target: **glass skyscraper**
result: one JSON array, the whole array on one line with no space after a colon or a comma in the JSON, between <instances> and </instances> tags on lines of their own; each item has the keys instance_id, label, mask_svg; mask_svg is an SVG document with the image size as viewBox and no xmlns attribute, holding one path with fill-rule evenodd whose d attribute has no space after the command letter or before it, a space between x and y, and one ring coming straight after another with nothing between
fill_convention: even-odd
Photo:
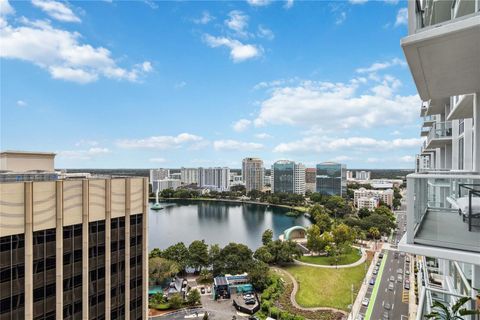
<instances>
[{"instance_id":1,"label":"glass skyscraper","mask_svg":"<svg viewBox=\"0 0 480 320\"><path fill-rule=\"evenodd\" d=\"M316 192L326 195L331 195L346 196L346 165L332 162L325 162L316 165Z\"/></svg>"}]
</instances>

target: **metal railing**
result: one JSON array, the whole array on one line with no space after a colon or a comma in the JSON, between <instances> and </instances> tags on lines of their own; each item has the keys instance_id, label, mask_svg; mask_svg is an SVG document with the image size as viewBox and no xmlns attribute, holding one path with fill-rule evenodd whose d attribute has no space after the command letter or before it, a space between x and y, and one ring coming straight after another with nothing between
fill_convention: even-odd
<instances>
[{"instance_id":1,"label":"metal railing","mask_svg":"<svg viewBox=\"0 0 480 320\"><path fill-rule=\"evenodd\" d=\"M438 139L452 137L452 122L450 121L447 121L443 122L438 122L434 123L428 134L427 141L425 146L429 144L433 139Z\"/></svg>"}]
</instances>

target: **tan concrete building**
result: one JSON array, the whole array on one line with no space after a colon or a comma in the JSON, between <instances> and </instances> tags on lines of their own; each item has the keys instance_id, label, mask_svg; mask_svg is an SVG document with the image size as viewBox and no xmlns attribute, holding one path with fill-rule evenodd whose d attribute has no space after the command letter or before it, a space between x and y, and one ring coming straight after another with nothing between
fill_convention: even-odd
<instances>
[{"instance_id":1,"label":"tan concrete building","mask_svg":"<svg viewBox=\"0 0 480 320\"><path fill-rule=\"evenodd\" d=\"M11 182L0 182L0 319L147 319L147 278L147 217L148 183L147 178L97 178L81 179L67 178L45 181L36 180ZM36 162L34 153L25 153L32 162L29 167L19 155L20 165L7 158L8 169L25 170L53 169L53 156L48 160L52 163ZM37 158L43 158L44 154L39 153ZM52 172L45 171L46 176Z\"/></svg>"},{"instance_id":2,"label":"tan concrete building","mask_svg":"<svg viewBox=\"0 0 480 320\"><path fill-rule=\"evenodd\" d=\"M360 208L359 200L363 198L375 198L379 200L377 201L381 201L390 206L392 206L394 193L392 189L384 190L373 190L362 188L359 189L354 191L354 202L357 207Z\"/></svg>"},{"instance_id":3,"label":"tan concrete building","mask_svg":"<svg viewBox=\"0 0 480 320\"><path fill-rule=\"evenodd\" d=\"M264 187L264 178L265 172L264 165L262 160L258 158L252 158L244 158L242 162L242 174L246 189L247 192L254 190L262 191Z\"/></svg>"}]
</instances>

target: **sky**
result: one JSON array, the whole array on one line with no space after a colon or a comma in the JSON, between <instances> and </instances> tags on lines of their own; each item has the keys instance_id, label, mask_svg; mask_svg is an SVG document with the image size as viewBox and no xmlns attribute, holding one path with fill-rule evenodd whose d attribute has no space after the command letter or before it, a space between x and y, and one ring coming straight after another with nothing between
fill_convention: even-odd
<instances>
[{"instance_id":1,"label":"sky","mask_svg":"<svg viewBox=\"0 0 480 320\"><path fill-rule=\"evenodd\" d=\"M275 160L286 159L301 162L308 166L325 161L341 162L352 168L414 168L414 157L421 145L419 112L420 102L400 45L400 39L407 34L406 1L279 1L257 0L227 2L177 1L165 2L143 1L62 1L46 0L16 1L0 0L1 150L51 151L57 153L56 168L138 168L220 166L239 168L244 157L261 157L268 168Z\"/></svg>"}]
</instances>

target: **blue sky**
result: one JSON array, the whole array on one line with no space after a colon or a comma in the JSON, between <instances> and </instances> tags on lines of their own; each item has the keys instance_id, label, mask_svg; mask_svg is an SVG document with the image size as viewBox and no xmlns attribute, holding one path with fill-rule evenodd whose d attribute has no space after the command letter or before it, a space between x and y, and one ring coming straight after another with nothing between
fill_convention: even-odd
<instances>
[{"instance_id":1,"label":"blue sky","mask_svg":"<svg viewBox=\"0 0 480 320\"><path fill-rule=\"evenodd\" d=\"M137 168L223 165L238 168L244 156L257 156L263 158L267 166L279 159L290 159L310 165L327 160L341 161L351 168L413 168L413 157L420 146L418 114L420 103L399 43L406 34L406 1L354 1L315 2L258 0L227 2L80 1L60 2L51 0L15 1L0 0L1 114L1 149L52 151L58 153L56 165L60 168Z\"/></svg>"}]
</instances>

